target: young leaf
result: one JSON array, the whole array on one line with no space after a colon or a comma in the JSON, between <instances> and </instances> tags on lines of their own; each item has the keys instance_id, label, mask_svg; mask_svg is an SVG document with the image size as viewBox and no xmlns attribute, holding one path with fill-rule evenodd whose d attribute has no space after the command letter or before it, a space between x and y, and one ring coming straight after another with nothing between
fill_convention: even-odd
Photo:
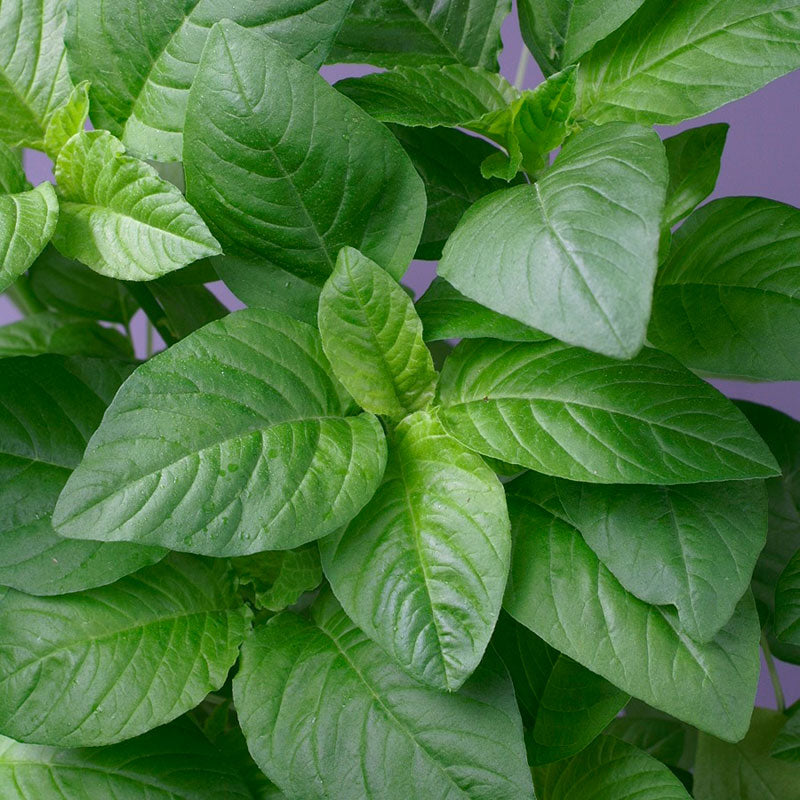
<instances>
[{"instance_id":1,"label":"young leaf","mask_svg":"<svg viewBox=\"0 0 800 800\"><path fill-rule=\"evenodd\" d=\"M720 800L724 798L735 798L739 800L800 800L800 766L770 756L770 748L786 720L784 716L771 710L755 708L751 727L745 738L737 744L729 744L702 733L699 738L695 770L694 793L695 800Z\"/></svg>"},{"instance_id":2,"label":"young leaf","mask_svg":"<svg viewBox=\"0 0 800 800\"><path fill-rule=\"evenodd\" d=\"M19 151L11 148L0 141L0 194L14 194L26 191L30 186L26 179Z\"/></svg>"},{"instance_id":3,"label":"young leaf","mask_svg":"<svg viewBox=\"0 0 800 800\"><path fill-rule=\"evenodd\" d=\"M537 800L597 800L608 798L615 800L692 800L680 781L665 765L628 743L610 736L601 736L580 753L567 761L533 769L534 782Z\"/></svg>"},{"instance_id":4,"label":"young leaf","mask_svg":"<svg viewBox=\"0 0 800 800\"><path fill-rule=\"evenodd\" d=\"M575 528L540 508L524 476L506 486L515 541L513 561L504 606L510 614L552 646L634 696L698 728L734 742L743 736L747 729L759 676L759 622L751 594L741 600L733 617L710 643L696 643L682 630L673 609L646 604L627 592L597 558Z\"/></svg>"},{"instance_id":5,"label":"young leaf","mask_svg":"<svg viewBox=\"0 0 800 800\"><path fill-rule=\"evenodd\" d=\"M447 430L471 448L485 455L559 477L597 483L673 484L769 477L778 472L772 454L737 409L718 392L663 353L648 348L631 361L621 362L555 341L518 344L485 340L462 342L445 363L439 385L440 417Z\"/></svg>"},{"instance_id":6,"label":"young leaf","mask_svg":"<svg viewBox=\"0 0 800 800\"><path fill-rule=\"evenodd\" d=\"M364 411L400 419L408 413L425 407L433 399L437 377L430 354L423 340L421 322L407 293L379 266L353 248L343 248L339 253L334 271L324 286L320 299L318 321L323 348L335 374Z\"/></svg>"},{"instance_id":7,"label":"young leaf","mask_svg":"<svg viewBox=\"0 0 800 800\"><path fill-rule=\"evenodd\" d=\"M84 130L85 124L89 114L89 85L88 81L83 81L73 88L67 100L52 114L45 130L44 147L47 155L55 162L59 153L68 140L74 135Z\"/></svg>"},{"instance_id":8,"label":"young leaf","mask_svg":"<svg viewBox=\"0 0 800 800\"><path fill-rule=\"evenodd\" d=\"M209 743L197 727L184 718L131 740L107 747L74 749L19 743L0 735L0 795L6 800L86 800L90 798L113 798L117 800L232 800L252 800L253 796L225 757Z\"/></svg>"},{"instance_id":9,"label":"young leaf","mask_svg":"<svg viewBox=\"0 0 800 800\"><path fill-rule=\"evenodd\" d=\"M368 63L383 67L437 63L457 63L497 70L497 59L501 47L500 26L512 7L507 0L400 0L355 0L336 39L330 62Z\"/></svg>"},{"instance_id":10,"label":"young leaf","mask_svg":"<svg viewBox=\"0 0 800 800\"><path fill-rule=\"evenodd\" d=\"M284 612L253 632L243 647L241 665L233 684L234 699L251 754L262 769L289 797L347 800L372 800L407 797L473 798L483 800L533 800L533 791L524 751L521 724L508 674L496 660L487 660L459 693L444 693L419 683L388 661L386 654L351 623L328 593L313 605L311 621Z\"/></svg>"},{"instance_id":11,"label":"young leaf","mask_svg":"<svg viewBox=\"0 0 800 800\"><path fill-rule=\"evenodd\" d=\"M800 356L792 343L800 334L800 297L797 288L800 277L800 210L775 201L759 198L734 197L717 200L697 210L675 235L669 259L658 274L648 338L657 346L669 352L691 368L713 374L756 380L800 380Z\"/></svg>"},{"instance_id":12,"label":"young leaf","mask_svg":"<svg viewBox=\"0 0 800 800\"><path fill-rule=\"evenodd\" d=\"M189 91L195 77L200 56L212 25L222 19L229 19L279 43L289 54L317 68L324 62L350 4L350 0L285 0L279 3L238 4L217 0L185 3L180 0L160 0L156 5L142 0L77 0L72 7L67 35L70 70L74 78L91 80L92 113L95 124L117 134L134 153L161 161L181 160L182 137Z\"/></svg>"},{"instance_id":13,"label":"young leaf","mask_svg":"<svg viewBox=\"0 0 800 800\"><path fill-rule=\"evenodd\" d=\"M59 205L52 184L43 183L34 189L13 194L0 195L0 291L4 291L31 265L53 235L59 215Z\"/></svg>"},{"instance_id":14,"label":"young leaf","mask_svg":"<svg viewBox=\"0 0 800 800\"><path fill-rule=\"evenodd\" d=\"M779 639L791 645L800 646L800 550L798 550L791 559L779 578L775 591L775 632Z\"/></svg>"},{"instance_id":15,"label":"young leaf","mask_svg":"<svg viewBox=\"0 0 800 800\"><path fill-rule=\"evenodd\" d=\"M415 252L424 221L424 188L408 157L389 131L326 83L313 69L292 59L282 47L229 22L218 23L209 36L189 99L184 147L188 194L227 250L244 248L284 269L321 285L333 269L338 251L344 246L355 247L399 279Z\"/></svg>"},{"instance_id":16,"label":"young leaf","mask_svg":"<svg viewBox=\"0 0 800 800\"><path fill-rule=\"evenodd\" d=\"M230 569L225 563L175 553L161 563L131 575L110 586L59 597L37 598L10 589L0 601L0 732L20 741L71 747L95 746L125 740L168 722L200 703L207 693L220 688L236 658L248 624L249 613L235 594Z\"/></svg>"},{"instance_id":17,"label":"young leaf","mask_svg":"<svg viewBox=\"0 0 800 800\"><path fill-rule=\"evenodd\" d=\"M578 529L586 543L626 590L649 604L676 606L681 626L695 641L709 642L729 620L750 583L753 570L767 536L767 498L763 483L741 481L693 484L684 486L605 486L572 482L532 474L525 479L530 496L545 510Z\"/></svg>"},{"instance_id":18,"label":"young leaf","mask_svg":"<svg viewBox=\"0 0 800 800\"><path fill-rule=\"evenodd\" d=\"M80 261L103 275L124 280L149 280L221 251L219 245L197 213L174 185L160 178L153 167L128 155L120 141L106 131L91 131L73 136L60 152L55 171L61 200L59 222L53 242L63 255Z\"/></svg>"},{"instance_id":19,"label":"young leaf","mask_svg":"<svg viewBox=\"0 0 800 800\"><path fill-rule=\"evenodd\" d=\"M66 0L4 0L0 17L0 140L12 146L42 147L48 117L58 108L69 93L71 85L67 69L63 39L67 4Z\"/></svg>"},{"instance_id":20,"label":"young leaf","mask_svg":"<svg viewBox=\"0 0 800 800\"><path fill-rule=\"evenodd\" d=\"M670 229L678 222L687 216L705 199L713 192L720 170L722 156L729 128L725 122L693 128L663 140L669 167L669 179L663 225L665 229Z\"/></svg>"},{"instance_id":21,"label":"young leaf","mask_svg":"<svg viewBox=\"0 0 800 800\"><path fill-rule=\"evenodd\" d=\"M656 133L637 126L617 124L587 129L568 141L552 168L539 181L497 192L477 202L464 216L445 248L438 272L458 290L487 307L574 344L617 357L628 358L636 354L644 342L657 263L658 246L668 171L662 145Z\"/></svg>"},{"instance_id":22,"label":"young leaf","mask_svg":"<svg viewBox=\"0 0 800 800\"><path fill-rule=\"evenodd\" d=\"M512 319L497 313L464 296L443 279L437 276L425 293L416 303L416 310L423 324L423 336L426 341L433 341L455 338L461 339L488 338L518 342L547 340L551 337Z\"/></svg>"},{"instance_id":23,"label":"young leaf","mask_svg":"<svg viewBox=\"0 0 800 800\"><path fill-rule=\"evenodd\" d=\"M53 520L59 532L70 537L155 544L208 555L245 555L263 550L291 548L327 534L349 521L375 492L385 467L386 447L382 427L373 415L345 416L351 404L331 375L316 331L303 323L273 312L250 308L205 326L138 368L120 390L60 498Z\"/></svg>"},{"instance_id":24,"label":"young leaf","mask_svg":"<svg viewBox=\"0 0 800 800\"><path fill-rule=\"evenodd\" d=\"M533 765L547 764L572 756L587 747L617 715L629 699L628 695L566 656L557 652L536 635L502 612L491 643L509 670L522 715L529 763Z\"/></svg>"},{"instance_id":25,"label":"young leaf","mask_svg":"<svg viewBox=\"0 0 800 800\"><path fill-rule=\"evenodd\" d=\"M800 67L800 49L796 46L800 29L800 9L794 0L762 0L756 4L748 0L647 0L640 10L623 26L596 46L581 61L579 84L580 108L587 119L597 123L619 120L634 122L672 124L701 115L755 91L774 79Z\"/></svg>"},{"instance_id":26,"label":"young leaf","mask_svg":"<svg viewBox=\"0 0 800 800\"><path fill-rule=\"evenodd\" d=\"M780 731L773 744L770 754L775 758L790 762L795 763L800 767L800 715L796 711L788 720Z\"/></svg>"},{"instance_id":27,"label":"young leaf","mask_svg":"<svg viewBox=\"0 0 800 800\"><path fill-rule=\"evenodd\" d=\"M127 544L111 544L65 539L53 532L51 514L57 499L72 469L79 463L89 437L100 422L104 411L129 369L116 362L49 356L34 358L3 358L0 362L0 393L3 398L3 412L0 419L0 583L32 594L47 595L78 591L106 584L157 561L165 555L164 550Z\"/></svg>"},{"instance_id":28,"label":"young leaf","mask_svg":"<svg viewBox=\"0 0 800 800\"><path fill-rule=\"evenodd\" d=\"M502 485L482 460L447 435L434 415L419 411L399 424L390 442L390 456L384 481L373 499L344 530L320 542L324 570L335 593L350 617L409 673L426 684L451 691L459 688L480 662L499 614L509 566L511 545L508 519Z\"/></svg>"}]
</instances>

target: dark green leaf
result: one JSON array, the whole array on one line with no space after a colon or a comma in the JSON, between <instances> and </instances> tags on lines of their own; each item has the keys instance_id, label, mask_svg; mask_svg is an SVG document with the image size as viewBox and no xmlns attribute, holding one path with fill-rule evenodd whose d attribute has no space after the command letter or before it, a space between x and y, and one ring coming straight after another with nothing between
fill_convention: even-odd
<instances>
[{"instance_id":1,"label":"dark green leaf","mask_svg":"<svg viewBox=\"0 0 800 800\"><path fill-rule=\"evenodd\" d=\"M697 734L695 729L667 715L649 708L642 703L633 700L626 709L624 716L616 718L605 731L611 735L629 742L675 770L689 771L694 765Z\"/></svg>"},{"instance_id":2,"label":"dark green leaf","mask_svg":"<svg viewBox=\"0 0 800 800\"><path fill-rule=\"evenodd\" d=\"M780 575L775 591L775 633L780 640L788 644L800 647L800 550L798 550Z\"/></svg>"},{"instance_id":3,"label":"dark green leaf","mask_svg":"<svg viewBox=\"0 0 800 800\"><path fill-rule=\"evenodd\" d=\"M790 762L796 763L800 768L800 714L795 712L788 720L780 731L772 746L771 755L775 758Z\"/></svg>"},{"instance_id":4,"label":"dark green leaf","mask_svg":"<svg viewBox=\"0 0 800 800\"><path fill-rule=\"evenodd\" d=\"M13 194L22 192L30 188L26 179L19 151L9 147L0 140L0 194Z\"/></svg>"},{"instance_id":5,"label":"dark green leaf","mask_svg":"<svg viewBox=\"0 0 800 800\"><path fill-rule=\"evenodd\" d=\"M253 760L248 750L247 743L240 728L236 725L217 739L215 743L229 764L234 767L245 782L252 795L251 800L286 800L285 796L267 778Z\"/></svg>"},{"instance_id":6,"label":"dark green leaf","mask_svg":"<svg viewBox=\"0 0 800 800\"><path fill-rule=\"evenodd\" d=\"M148 284L149 289L163 310L169 328L178 339L183 338L204 325L225 316L228 312L227 308L218 300L214 294L202 285L175 285L164 283L159 279Z\"/></svg>"}]
</instances>

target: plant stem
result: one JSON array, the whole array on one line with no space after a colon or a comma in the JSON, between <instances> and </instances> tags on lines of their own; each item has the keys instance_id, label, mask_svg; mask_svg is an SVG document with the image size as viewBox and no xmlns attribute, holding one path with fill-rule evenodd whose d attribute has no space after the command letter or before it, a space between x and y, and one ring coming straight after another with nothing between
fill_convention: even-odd
<instances>
[{"instance_id":1,"label":"plant stem","mask_svg":"<svg viewBox=\"0 0 800 800\"><path fill-rule=\"evenodd\" d=\"M530 54L528 48L523 45L518 63L514 81L515 88L520 89L522 88L526 75Z\"/></svg>"},{"instance_id":2,"label":"plant stem","mask_svg":"<svg viewBox=\"0 0 800 800\"><path fill-rule=\"evenodd\" d=\"M125 286L143 310L151 324L158 331L168 348L179 340L171 330L163 310L148 287L143 282L125 281Z\"/></svg>"},{"instance_id":3,"label":"plant stem","mask_svg":"<svg viewBox=\"0 0 800 800\"><path fill-rule=\"evenodd\" d=\"M775 695L777 710L783 714L786 710L785 698L778 674L776 666L765 634L762 634L761 641L762 648Z\"/></svg>"},{"instance_id":4,"label":"plant stem","mask_svg":"<svg viewBox=\"0 0 800 800\"><path fill-rule=\"evenodd\" d=\"M148 320L146 328L146 358L150 358L153 354L154 350L154 335L153 337L154 330L153 326Z\"/></svg>"},{"instance_id":5,"label":"plant stem","mask_svg":"<svg viewBox=\"0 0 800 800\"><path fill-rule=\"evenodd\" d=\"M23 274L19 277L15 283L6 290L5 294L23 315L28 315L42 312L47 309L32 292L27 276Z\"/></svg>"}]
</instances>

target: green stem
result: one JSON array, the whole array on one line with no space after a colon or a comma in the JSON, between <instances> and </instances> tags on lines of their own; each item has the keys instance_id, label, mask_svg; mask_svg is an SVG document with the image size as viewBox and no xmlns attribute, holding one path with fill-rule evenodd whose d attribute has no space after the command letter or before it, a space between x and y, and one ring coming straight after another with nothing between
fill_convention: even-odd
<instances>
[{"instance_id":1,"label":"green stem","mask_svg":"<svg viewBox=\"0 0 800 800\"><path fill-rule=\"evenodd\" d=\"M6 290L6 295L24 316L30 315L46 311L46 307L39 301L30 288L29 280L26 275L21 275L13 285Z\"/></svg>"},{"instance_id":2,"label":"green stem","mask_svg":"<svg viewBox=\"0 0 800 800\"><path fill-rule=\"evenodd\" d=\"M776 667L768 642L766 635L762 633L761 642L762 648L775 695L777 710L783 714L786 710L785 698Z\"/></svg>"},{"instance_id":3,"label":"green stem","mask_svg":"<svg viewBox=\"0 0 800 800\"><path fill-rule=\"evenodd\" d=\"M522 51L518 63L514 83L515 88L520 89L522 88L526 75L530 54L528 49L523 45Z\"/></svg>"},{"instance_id":4,"label":"green stem","mask_svg":"<svg viewBox=\"0 0 800 800\"><path fill-rule=\"evenodd\" d=\"M178 339L171 330L163 310L148 287L143 282L125 281L125 286L143 310L153 327L157 330L168 347L176 343Z\"/></svg>"},{"instance_id":5,"label":"green stem","mask_svg":"<svg viewBox=\"0 0 800 800\"><path fill-rule=\"evenodd\" d=\"M150 358L153 354L154 350L154 335L153 337L154 330L153 326L148 320L146 332L146 358Z\"/></svg>"}]
</instances>

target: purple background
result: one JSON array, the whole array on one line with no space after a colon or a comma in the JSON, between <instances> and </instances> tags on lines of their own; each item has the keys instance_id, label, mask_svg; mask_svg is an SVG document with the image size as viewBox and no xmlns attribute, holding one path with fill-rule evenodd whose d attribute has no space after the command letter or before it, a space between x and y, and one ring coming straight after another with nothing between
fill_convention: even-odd
<instances>
[{"instance_id":1,"label":"purple background","mask_svg":"<svg viewBox=\"0 0 800 800\"><path fill-rule=\"evenodd\" d=\"M800 129L800 70L773 82L756 93L696 120L671 128L661 128L662 135L670 135L690 127L712 122L727 122L731 125L716 191L711 197L738 195L758 195L800 206L800 184L797 166L800 144L797 134ZM715 385L731 397L747 399L774 407L800 419L800 394L797 383L752 384L728 381L715 381ZM514 79L523 45L515 17L512 13L503 26L504 49L500 59L502 73L510 80ZM52 179L51 164L44 154L30 151L25 154L25 165L29 179L34 183ZM418 293L423 292L434 276L434 263L417 261L412 264L404 281ZM788 704L800 697L800 668L777 663ZM323 75L332 81L373 70L357 66L323 67ZM774 697L766 672L762 669L762 678L757 698L757 704L774 707ZM18 312L4 296L0 296L0 325L19 318ZM529 89L544 79L536 63L530 58L523 86ZM220 282L212 286L218 295L232 310L243 306ZM138 353L142 351L146 323L140 311L133 325Z\"/></svg>"}]
</instances>

